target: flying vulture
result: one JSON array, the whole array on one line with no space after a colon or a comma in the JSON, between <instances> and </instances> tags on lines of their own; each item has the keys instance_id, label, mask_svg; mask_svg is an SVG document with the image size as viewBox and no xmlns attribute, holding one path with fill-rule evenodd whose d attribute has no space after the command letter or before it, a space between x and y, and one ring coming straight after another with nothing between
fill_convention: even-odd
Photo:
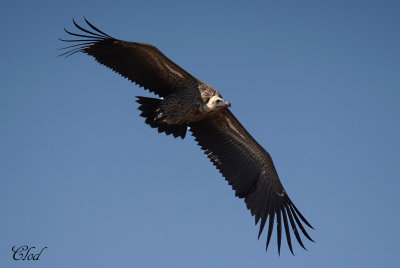
<instances>
[{"instance_id":1,"label":"flying vulture","mask_svg":"<svg viewBox=\"0 0 400 268\"><path fill-rule=\"evenodd\" d=\"M140 105L141 116L145 118L145 123L168 135L184 138L188 129L195 140L210 160L222 174L231 186L237 197L244 198L247 207L254 216L256 226L260 221L259 238L268 219L268 229L266 245L267 250L276 220L278 253L280 253L282 230L282 222L289 248L293 255L290 228L301 247L305 248L300 235L299 229L306 238L312 241L303 224L313 228L292 202L282 185L269 153L253 138L236 118L228 108L231 104L224 99L215 88L196 78L172 61L153 45L149 44L119 40L108 35L94 26L85 18L88 29L83 28L73 20L74 25L81 33L76 33L63 29L70 35L75 37L67 40L59 39L71 43L61 55L68 56L80 52L90 55L98 62L104 65L145 89L156 94L160 98L137 97L137 101Z\"/></svg>"}]
</instances>

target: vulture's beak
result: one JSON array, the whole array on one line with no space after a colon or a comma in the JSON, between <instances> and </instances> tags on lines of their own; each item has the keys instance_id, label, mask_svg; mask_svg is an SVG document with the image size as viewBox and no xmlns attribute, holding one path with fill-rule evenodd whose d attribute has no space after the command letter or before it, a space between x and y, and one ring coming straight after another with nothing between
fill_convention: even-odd
<instances>
[{"instance_id":1,"label":"vulture's beak","mask_svg":"<svg viewBox=\"0 0 400 268\"><path fill-rule=\"evenodd\" d=\"M231 107L231 103L227 101L225 101L225 107Z\"/></svg>"}]
</instances>

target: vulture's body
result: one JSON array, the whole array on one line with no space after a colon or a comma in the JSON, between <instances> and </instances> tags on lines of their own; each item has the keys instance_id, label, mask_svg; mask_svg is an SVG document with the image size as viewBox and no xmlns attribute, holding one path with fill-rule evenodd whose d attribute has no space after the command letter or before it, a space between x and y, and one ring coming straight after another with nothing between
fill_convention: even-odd
<instances>
[{"instance_id":1,"label":"vulture's body","mask_svg":"<svg viewBox=\"0 0 400 268\"><path fill-rule=\"evenodd\" d=\"M79 38L71 40L60 40L73 43L63 55L69 56L77 52L82 52L92 56L100 63L110 68L135 83L156 94L162 98L138 97L139 108L147 124L161 132L178 137L184 138L188 128L199 145L211 161L219 170L235 191L235 195L244 199L247 207L255 217L256 224L260 221L259 238L268 219L267 248L269 244L275 221L277 225L277 240L279 253L281 244L282 222L285 230L288 246L293 254L290 228L300 245L304 248L298 228L309 240L313 241L304 229L303 223L312 228L292 202L282 186L271 158L267 151L257 143L229 110L230 103L222 98L220 94L216 89L194 77L165 56L154 45L118 40L104 33L85 20L91 30L84 29L74 22L75 26L83 32L79 34L65 31L69 34Z\"/></svg>"}]
</instances>

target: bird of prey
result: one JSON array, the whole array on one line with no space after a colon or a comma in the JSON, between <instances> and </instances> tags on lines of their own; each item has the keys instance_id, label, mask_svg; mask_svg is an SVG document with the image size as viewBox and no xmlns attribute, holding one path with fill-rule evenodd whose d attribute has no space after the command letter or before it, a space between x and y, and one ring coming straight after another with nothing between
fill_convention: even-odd
<instances>
[{"instance_id":1,"label":"bird of prey","mask_svg":"<svg viewBox=\"0 0 400 268\"><path fill-rule=\"evenodd\" d=\"M158 96L158 98L138 97L140 115L145 118L145 123L168 135L184 138L188 129L195 140L210 160L232 187L237 197L244 199L247 207L255 218L256 226L260 221L258 237L259 238L268 219L268 227L266 249L268 248L275 223L276 223L278 252L280 254L282 230L282 222L289 250L293 253L291 233L293 233L298 243L305 249L299 231L307 238L312 241L303 224L313 229L291 200L282 185L269 153L254 139L236 118L229 109L230 105L215 88L196 78L172 61L153 45L116 39L98 29L85 18L87 29L72 21L79 32L64 31L75 38L59 40L71 43L61 55L68 56L80 52L90 55L98 62L110 68L117 73Z\"/></svg>"}]
</instances>

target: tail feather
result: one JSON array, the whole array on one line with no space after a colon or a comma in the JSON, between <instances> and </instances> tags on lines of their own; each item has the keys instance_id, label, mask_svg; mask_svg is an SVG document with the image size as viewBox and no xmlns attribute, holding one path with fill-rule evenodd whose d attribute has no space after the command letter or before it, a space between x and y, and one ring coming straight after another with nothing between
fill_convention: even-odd
<instances>
[{"instance_id":1,"label":"tail feather","mask_svg":"<svg viewBox=\"0 0 400 268\"><path fill-rule=\"evenodd\" d=\"M161 106L162 99L151 98L139 96L137 96L137 103L141 104L138 109L143 112L139 115L145 118L145 123L149 125L153 128L157 128L159 133L163 132L167 135L172 134L175 138L180 137L183 139L185 137L187 129L187 125L181 124L183 125L170 125L162 122L163 116L159 108L160 104Z\"/></svg>"}]
</instances>

